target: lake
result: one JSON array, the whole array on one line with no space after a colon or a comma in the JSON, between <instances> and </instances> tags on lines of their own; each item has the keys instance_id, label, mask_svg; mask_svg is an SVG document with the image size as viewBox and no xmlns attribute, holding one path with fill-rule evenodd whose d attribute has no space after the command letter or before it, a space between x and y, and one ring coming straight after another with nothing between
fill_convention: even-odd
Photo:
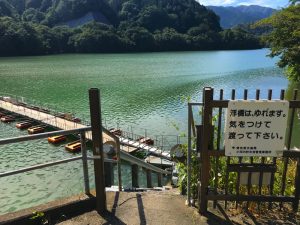
<instances>
[{"instance_id":1,"label":"lake","mask_svg":"<svg viewBox=\"0 0 300 225\"><path fill-rule=\"evenodd\" d=\"M24 97L38 104L42 104L62 112L71 112L82 118L88 119L89 114L88 99L88 89L95 86L101 90L102 107L105 124L109 127L121 126L125 130L133 129L135 133L143 135L145 131L150 135L177 135L181 132L186 132L187 122L187 99L194 101L201 101L203 87L211 86L217 91L224 88L226 97L230 96L230 89L237 89L237 98L242 98L243 89L249 89L249 98L254 98L256 89L262 89L261 97L266 98L268 89L274 89L274 97L278 99L280 89L288 89L290 95L294 85L290 84L276 64L277 59L267 58L268 49L240 51L175 52L128 54L79 54L25 57L0 58L0 95L10 94ZM81 162L73 162L66 164L1 179L0 214L13 211L46 202L60 197L67 196L83 191ZM6 171L43 162L70 157L69 153L64 151L63 146L56 147L50 146L45 139L26 143L10 145L0 147L0 172ZM13 124L6 124L0 123L0 138L23 135L27 132L16 130ZM124 165L122 169L125 174L130 174L130 167ZM125 176L123 182L129 186L131 181ZM297 120L297 134L300 125Z\"/></svg>"}]
</instances>

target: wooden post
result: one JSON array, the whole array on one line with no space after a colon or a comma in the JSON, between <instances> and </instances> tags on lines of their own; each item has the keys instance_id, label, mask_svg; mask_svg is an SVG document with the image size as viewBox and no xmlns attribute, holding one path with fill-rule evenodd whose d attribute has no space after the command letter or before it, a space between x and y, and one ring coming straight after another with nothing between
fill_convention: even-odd
<instances>
[{"instance_id":1,"label":"wooden post","mask_svg":"<svg viewBox=\"0 0 300 225\"><path fill-rule=\"evenodd\" d=\"M94 162L94 166L96 195L96 207L98 213L103 213L106 209L106 198L105 187L104 168L103 145L102 129L101 118L101 113L100 94L99 89L93 88L89 90L90 113L91 121L92 132L93 150L93 154L95 158Z\"/></svg>"},{"instance_id":2,"label":"wooden post","mask_svg":"<svg viewBox=\"0 0 300 225\"><path fill-rule=\"evenodd\" d=\"M86 141L85 132L82 132L80 135L81 145L82 155L83 169L84 181L85 189L85 193L88 194L90 193L89 180L88 169L87 156Z\"/></svg>"},{"instance_id":3,"label":"wooden post","mask_svg":"<svg viewBox=\"0 0 300 225\"><path fill-rule=\"evenodd\" d=\"M151 170L147 169L146 171L147 175L147 188L152 188L152 181Z\"/></svg>"},{"instance_id":4,"label":"wooden post","mask_svg":"<svg viewBox=\"0 0 300 225\"><path fill-rule=\"evenodd\" d=\"M203 124L203 138L200 145L200 173L201 171L200 178L200 194L199 211L202 215L207 213L207 207L208 203L207 196L209 181L209 164L210 166L209 160L208 149L210 142L211 132L207 132L212 130L211 129L212 123L211 125L212 117L212 108L211 103L213 100L213 89L209 87L205 87L203 91L203 120L202 118Z\"/></svg>"},{"instance_id":5,"label":"wooden post","mask_svg":"<svg viewBox=\"0 0 300 225\"><path fill-rule=\"evenodd\" d=\"M191 156L192 146L191 127L192 125L191 120L192 112L192 108L190 104L188 104L188 143L187 160L187 196L188 206L190 206L191 200L191 192L190 194L191 186Z\"/></svg>"},{"instance_id":6,"label":"wooden post","mask_svg":"<svg viewBox=\"0 0 300 225\"><path fill-rule=\"evenodd\" d=\"M298 212L299 206L300 190L300 160L298 157L297 164L296 174L295 181L295 198L293 202L293 208L294 212Z\"/></svg>"},{"instance_id":7,"label":"wooden post","mask_svg":"<svg viewBox=\"0 0 300 225\"><path fill-rule=\"evenodd\" d=\"M162 187L162 174L161 173L157 173L158 185L158 187Z\"/></svg>"},{"instance_id":8,"label":"wooden post","mask_svg":"<svg viewBox=\"0 0 300 225\"><path fill-rule=\"evenodd\" d=\"M120 148L120 144L118 141L117 146L117 155L118 163L117 161L118 175L118 187L119 191L122 191L122 178L121 174L122 176L121 167L121 163L120 150L121 152Z\"/></svg>"},{"instance_id":9,"label":"wooden post","mask_svg":"<svg viewBox=\"0 0 300 225\"><path fill-rule=\"evenodd\" d=\"M196 145L197 157L199 161L199 169L198 173L199 179L200 181L201 173L201 162L200 158L201 152L201 145L203 138L203 133L202 135L203 129L203 125L197 125L196 128L197 132L196 141ZM200 184L199 181L197 185L198 201L199 207L197 208L200 208L201 196Z\"/></svg>"},{"instance_id":10,"label":"wooden post","mask_svg":"<svg viewBox=\"0 0 300 225\"><path fill-rule=\"evenodd\" d=\"M105 180L105 186L107 187L111 187L113 184L113 167L112 163L108 162L104 162L104 166Z\"/></svg>"},{"instance_id":11,"label":"wooden post","mask_svg":"<svg viewBox=\"0 0 300 225\"><path fill-rule=\"evenodd\" d=\"M132 187L135 188L139 188L138 179L138 165L135 164L131 166L132 172Z\"/></svg>"}]
</instances>

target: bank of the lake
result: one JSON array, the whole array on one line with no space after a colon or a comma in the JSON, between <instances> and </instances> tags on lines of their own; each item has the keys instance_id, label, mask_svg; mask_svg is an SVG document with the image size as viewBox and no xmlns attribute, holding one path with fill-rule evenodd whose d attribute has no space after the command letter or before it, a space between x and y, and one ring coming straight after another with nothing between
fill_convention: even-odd
<instances>
[{"instance_id":1,"label":"bank of the lake","mask_svg":"<svg viewBox=\"0 0 300 225\"><path fill-rule=\"evenodd\" d=\"M267 58L268 49L247 51L218 51L196 52L179 52L124 54L81 54L55 55L36 57L22 57L0 58L0 92L21 96L48 105L61 111L75 112L79 117L88 118L89 112L87 90L91 87L97 87L101 89L102 108L104 116L109 126L116 126L117 123L126 130L133 126L136 132L143 134L146 127L149 135L170 134L178 134L172 124L178 125L181 131L186 131L187 113L187 99L190 98L195 101L201 101L202 87L209 86L214 87L216 91L224 88L226 97L230 96L230 89L237 89L237 96L241 98L243 89L248 89L250 98L254 98L256 89L262 89L261 97L266 98L268 89L274 89L274 97L279 98L280 89L288 89L289 96L293 87L285 77L282 70L276 67L276 59ZM38 204L54 199L83 191L82 173L80 162L74 162L68 164L1 179L0 213L8 212ZM59 159L70 156L68 152L64 152L63 146L55 147L48 145L47 141L42 140L21 144L9 145L0 147L0 172L23 167L55 159ZM9 125L0 123L0 138L24 135L25 133L14 128L14 124ZM130 174L129 166L123 165L123 174ZM124 175L124 184L130 185L130 180ZM296 129L298 134L300 125L297 120Z\"/></svg>"}]
</instances>

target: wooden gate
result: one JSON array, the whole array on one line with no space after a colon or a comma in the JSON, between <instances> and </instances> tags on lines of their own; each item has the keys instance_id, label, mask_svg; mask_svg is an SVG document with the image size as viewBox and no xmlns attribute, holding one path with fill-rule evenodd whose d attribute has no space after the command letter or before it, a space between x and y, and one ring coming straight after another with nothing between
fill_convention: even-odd
<instances>
[{"instance_id":1,"label":"wooden gate","mask_svg":"<svg viewBox=\"0 0 300 225\"><path fill-rule=\"evenodd\" d=\"M222 143L223 137L224 113L228 105L229 100L223 100L223 90L220 91L218 100L214 99L214 90L211 88L204 88L203 95L202 125L196 126L197 140L197 148L199 159L199 186L198 190L199 212L203 214L207 212L208 201L213 201L215 207L218 201L225 201L226 208L228 201L233 202L237 205L243 202L247 202L247 207L250 202L269 202L267 207L271 208L274 201L279 203L288 202L292 203L293 210L298 211L300 190L300 151L296 148L292 148L291 144L293 135L300 138L300 133L293 133L294 124L298 122L297 113L300 106L300 102L297 98L297 90L294 91L292 100L289 101L289 115L287 133L285 140L285 144L286 148L283 153L283 157L278 158L272 157L226 157ZM285 99L285 91L281 89L280 96L272 96L272 90L269 90L267 99ZM243 100L248 100L248 90L244 90ZM260 100L260 90L256 90L255 95L256 100ZM236 92L232 89L231 94L232 101L236 98ZM193 107L193 103L189 103L189 109ZM192 117L193 113L189 113L189 117ZM189 126L189 134L192 133ZM189 121L194 121L190 118Z\"/></svg>"}]
</instances>

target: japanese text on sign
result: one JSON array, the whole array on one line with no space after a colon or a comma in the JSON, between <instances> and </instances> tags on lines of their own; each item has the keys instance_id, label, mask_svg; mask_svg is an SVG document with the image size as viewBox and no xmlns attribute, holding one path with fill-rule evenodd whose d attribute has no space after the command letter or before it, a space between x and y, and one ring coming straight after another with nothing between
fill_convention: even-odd
<instances>
[{"instance_id":1,"label":"japanese text on sign","mask_svg":"<svg viewBox=\"0 0 300 225\"><path fill-rule=\"evenodd\" d=\"M225 130L225 135L224 139L225 143L225 156L272 156L276 157L281 156L284 148L284 142L287 124L288 113L289 105L289 101L256 101L235 100L229 101L226 119Z\"/></svg>"}]
</instances>

